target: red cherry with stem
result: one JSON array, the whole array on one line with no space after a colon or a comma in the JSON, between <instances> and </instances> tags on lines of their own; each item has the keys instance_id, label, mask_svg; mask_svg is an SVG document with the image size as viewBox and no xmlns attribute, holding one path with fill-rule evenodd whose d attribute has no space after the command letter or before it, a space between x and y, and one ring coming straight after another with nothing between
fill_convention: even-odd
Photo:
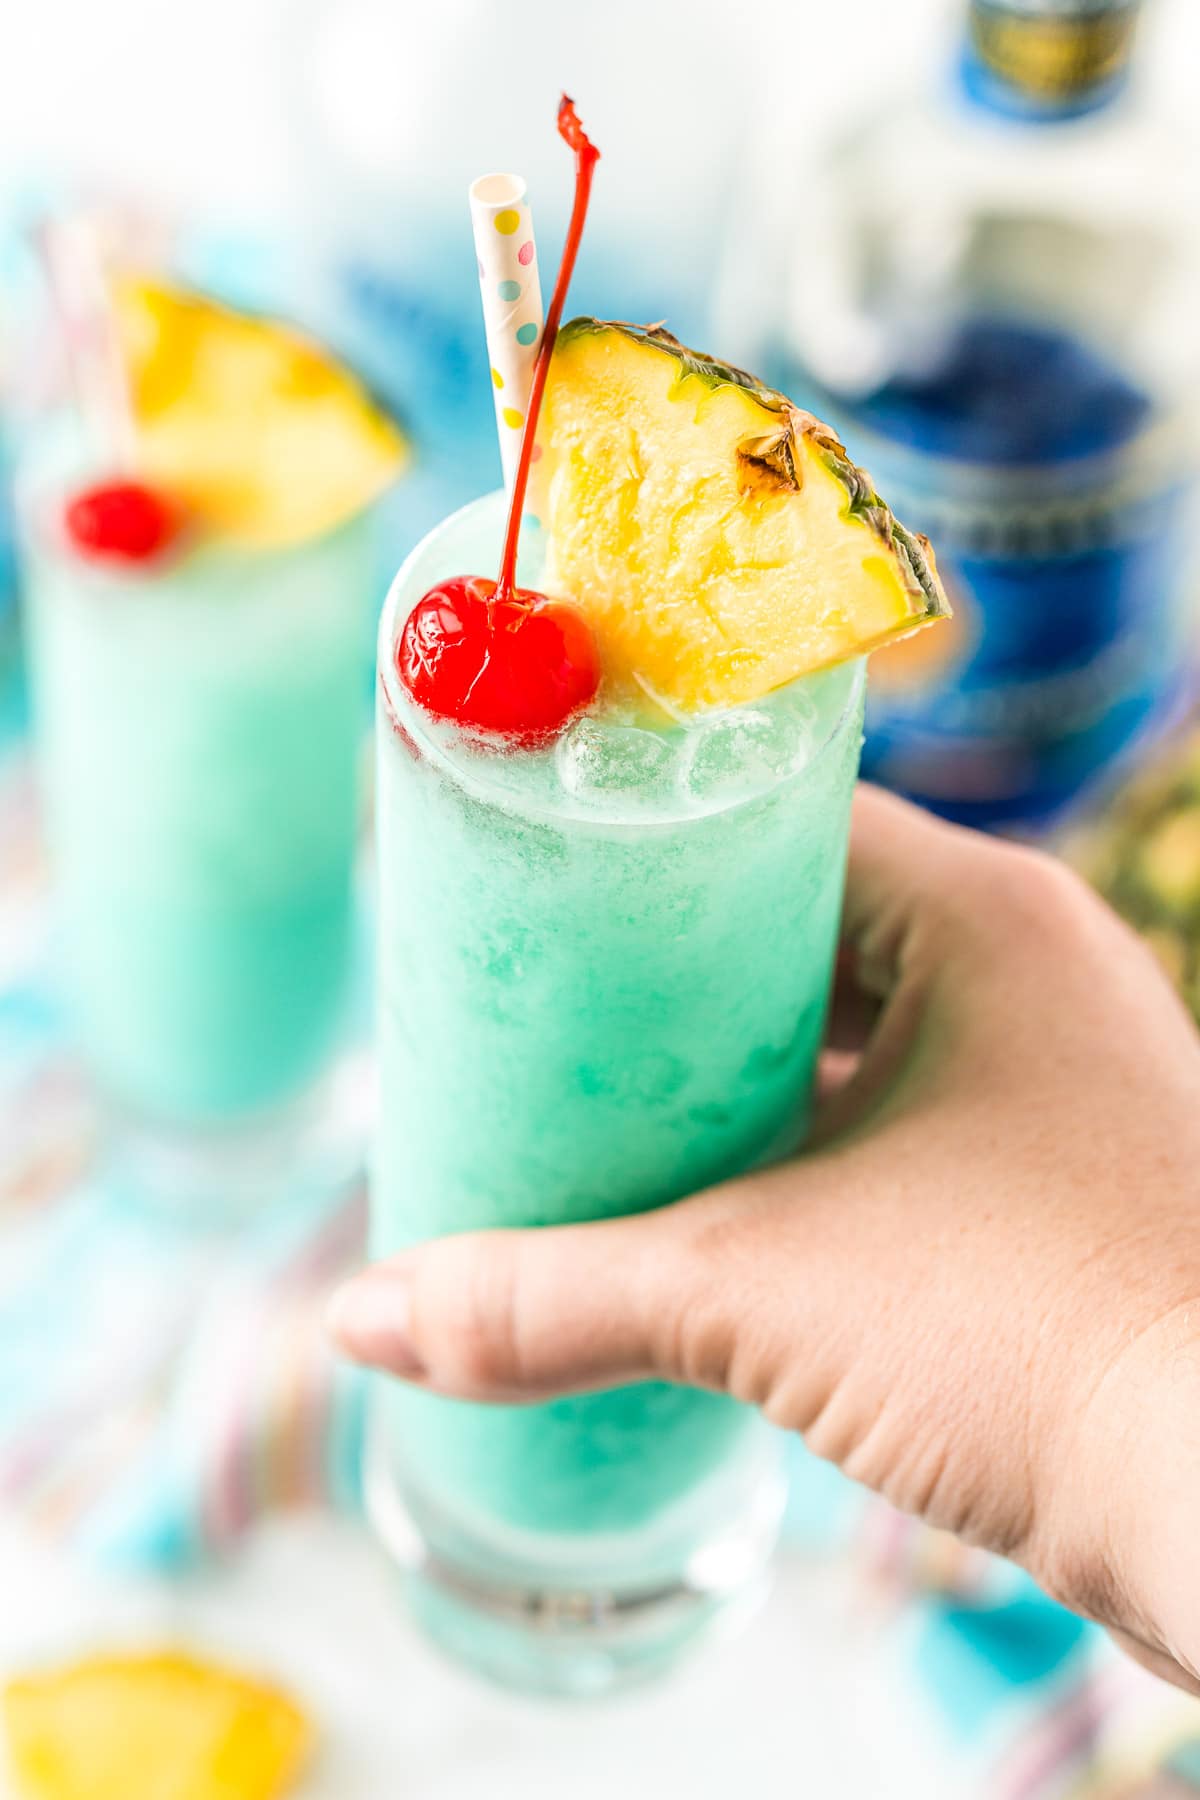
<instances>
[{"instance_id":1,"label":"red cherry with stem","mask_svg":"<svg viewBox=\"0 0 1200 1800\"><path fill-rule=\"evenodd\" d=\"M64 515L65 531L76 549L91 557L131 563L145 562L161 553L175 536L178 522L174 510L162 496L140 482L122 479L105 482L84 490L68 502Z\"/></svg>"},{"instance_id":2,"label":"red cherry with stem","mask_svg":"<svg viewBox=\"0 0 1200 1800\"><path fill-rule=\"evenodd\" d=\"M415 700L430 711L464 725L508 735L530 744L549 736L595 695L599 677L592 634L581 614L571 606L519 588L510 598L499 599L494 581L479 577L454 577L427 593L409 617L396 654L400 675Z\"/></svg>"},{"instance_id":3,"label":"red cherry with stem","mask_svg":"<svg viewBox=\"0 0 1200 1800\"><path fill-rule=\"evenodd\" d=\"M395 653L398 672L413 699L434 715L531 742L550 736L593 698L599 683L599 665L590 627L575 607L515 585L518 542L536 430L549 365L583 231L598 152L586 136L571 100L563 95L558 110L557 129L576 157L575 197L571 219L535 365L517 469L513 483L499 580L462 576L442 582L419 601L405 622Z\"/></svg>"}]
</instances>

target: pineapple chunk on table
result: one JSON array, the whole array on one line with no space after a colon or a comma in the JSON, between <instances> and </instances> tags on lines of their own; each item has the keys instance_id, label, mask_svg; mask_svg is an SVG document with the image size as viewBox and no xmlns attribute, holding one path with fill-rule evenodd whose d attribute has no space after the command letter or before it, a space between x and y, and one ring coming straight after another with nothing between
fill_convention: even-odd
<instances>
[{"instance_id":1,"label":"pineapple chunk on table","mask_svg":"<svg viewBox=\"0 0 1200 1800\"><path fill-rule=\"evenodd\" d=\"M290 1790L310 1752L313 1734L307 1719L293 1701L271 1686L174 1650L143 1654L99 1656L12 1680L3 1691L3 1714L19 1793L29 1800L276 1800Z\"/></svg>"}]
</instances>

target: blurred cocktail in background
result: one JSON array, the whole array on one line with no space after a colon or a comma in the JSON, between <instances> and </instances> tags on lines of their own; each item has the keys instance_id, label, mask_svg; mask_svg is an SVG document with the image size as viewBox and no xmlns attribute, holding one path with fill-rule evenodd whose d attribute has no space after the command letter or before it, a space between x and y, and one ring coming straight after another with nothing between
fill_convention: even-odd
<instances>
[{"instance_id":1,"label":"blurred cocktail in background","mask_svg":"<svg viewBox=\"0 0 1200 1800\"><path fill-rule=\"evenodd\" d=\"M211 1162L216 1188L234 1181L229 1147L264 1143L247 1167L264 1188L315 1157L327 1123L323 1083L344 1040L355 937L354 885L377 580L376 503L403 461L403 440L354 379L302 335L148 279L119 277L109 283L107 350L110 397L96 394L95 343L90 397L31 432L19 476L19 510L40 773L70 1013L98 1085L123 1122L122 1142L156 1147L157 1166L195 1184Z\"/></svg>"}]
</instances>

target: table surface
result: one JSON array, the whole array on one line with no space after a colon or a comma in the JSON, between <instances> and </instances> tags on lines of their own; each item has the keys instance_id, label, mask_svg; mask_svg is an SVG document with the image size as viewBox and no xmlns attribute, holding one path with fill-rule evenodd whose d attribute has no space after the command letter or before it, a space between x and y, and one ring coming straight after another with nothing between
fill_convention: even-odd
<instances>
[{"instance_id":1,"label":"table surface","mask_svg":"<svg viewBox=\"0 0 1200 1800\"><path fill-rule=\"evenodd\" d=\"M448 1665L424 1643L405 1616L392 1572L363 1532L346 1523L293 1519L265 1528L228 1566L173 1582L103 1579L0 1522L0 1676L32 1661L120 1643L179 1641L265 1672L295 1689L321 1723L322 1749L296 1800L489 1800L511 1795L531 1800L612 1800L612 1796L785 1800L801 1794L854 1800L949 1800L955 1786L939 1752L935 1723L881 1641L885 1634L846 1565L793 1556L782 1565L770 1601L738 1637L709 1647L664 1683L607 1702L547 1705L504 1695Z\"/></svg>"}]
</instances>

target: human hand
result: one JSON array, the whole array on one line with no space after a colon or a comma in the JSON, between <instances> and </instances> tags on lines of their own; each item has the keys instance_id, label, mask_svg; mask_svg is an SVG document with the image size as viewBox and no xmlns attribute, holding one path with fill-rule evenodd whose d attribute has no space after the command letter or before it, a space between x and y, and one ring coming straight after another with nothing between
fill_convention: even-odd
<instances>
[{"instance_id":1,"label":"human hand","mask_svg":"<svg viewBox=\"0 0 1200 1800\"><path fill-rule=\"evenodd\" d=\"M1200 1578L1193 1523L1200 1492L1200 1040L1147 950L1071 873L1042 855L959 831L866 788L856 802L839 983L814 1135L801 1156L649 1215L565 1228L463 1235L423 1245L355 1278L336 1300L334 1329L348 1354L443 1394L507 1403L656 1376L733 1393L906 1510L1023 1563L1052 1595L1108 1625L1147 1665L1200 1692Z\"/></svg>"}]
</instances>

